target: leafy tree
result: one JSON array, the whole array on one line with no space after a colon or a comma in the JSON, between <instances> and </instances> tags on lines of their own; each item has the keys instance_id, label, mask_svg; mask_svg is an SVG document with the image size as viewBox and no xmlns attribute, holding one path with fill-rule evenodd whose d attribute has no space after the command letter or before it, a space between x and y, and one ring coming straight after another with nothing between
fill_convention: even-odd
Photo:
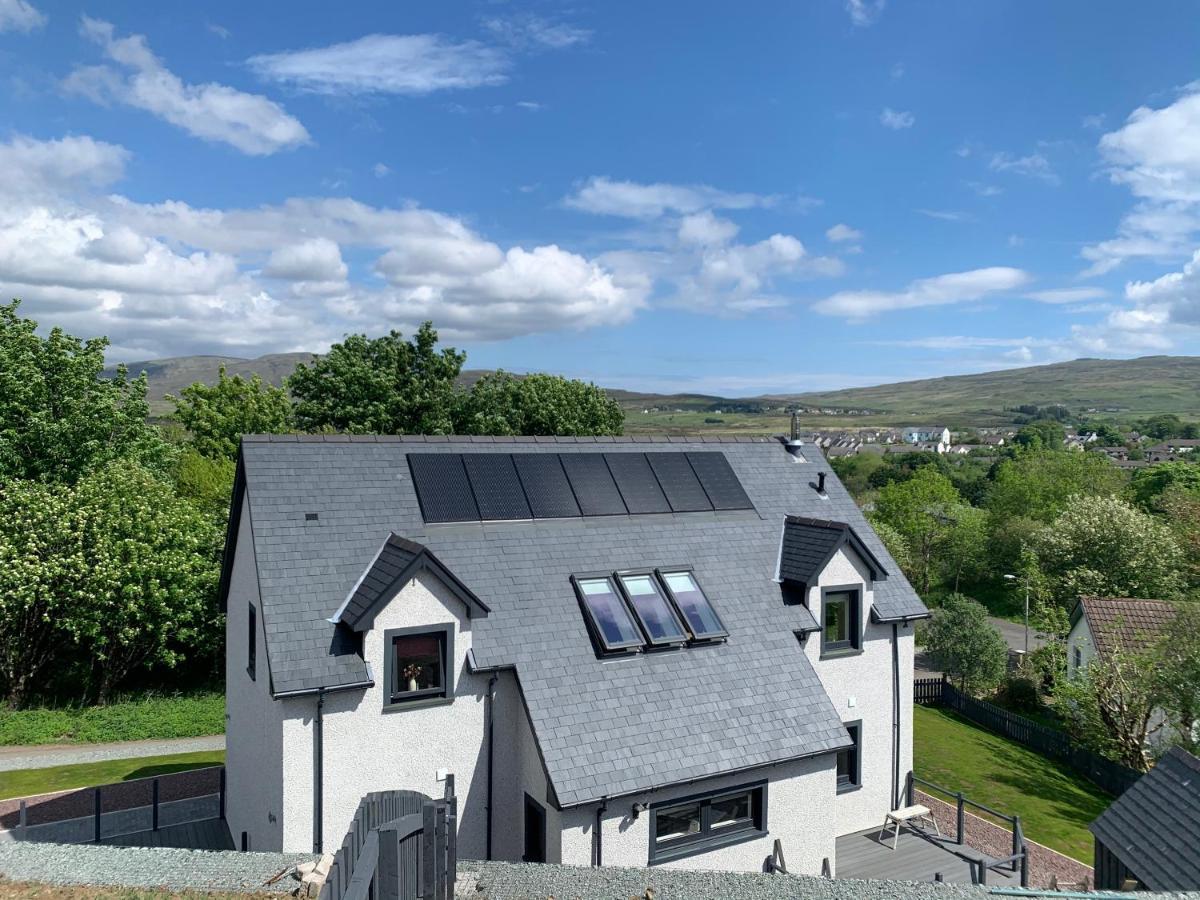
<instances>
[{"instance_id":1,"label":"leafy tree","mask_svg":"<svg viewBox=\"0 0 1200 900\"><path fill-rule=\"evenodd\" d=\"M986 569L988 558L988 518L985 512L965 504L957 504L948 509L946 514L950 521L950 529L941 545L938 560L943 571L943 581L952 582L954 591L958 592L962 578L972 579L977 577Z\"/></svg>"},{"instance_id":2,"label":"leafy tree","mask_svg":"<svg viewBox=\"0 0 1200 900\"><path fill-rule=\"evenodd\" d=\"M1161 663L1159 689L1161 703L1176 733L1174 738L1183 748L1194 754L1200 751L1200 603L1182 603L1173 626L1160 642L1156 650Z\"/></svg>"},{"instance_id":3,"label":"leafy tree","mask_svg":"<svg viewBox=\"0 0 1200 900\"><path fill-rule=\"evenodd\" d=\"M147 421L146 376L130 380L123 365L110 377L103 376L106 337L82 341L55 327L45 339L36 333L37 322L19 317L19 300L0 307L0 478L29 478L72 483L90 467L116 459L129 459L163 472L172 464L173 450Z\"/></svg>"},{"instance_id":4,"label":"leafy tree","mask_svg":"<svg viewBox=\"0 0 1200 900\"><path fill-rule=\"evenodd\" d=\"M872 523L872 527L904 574L912 582L916 582L917 574L913 568L912 554L903 535L896 529L886 522L876 519Z\"/></svg>"},{"instance_id":5,"label":"leafy tree","mask_svg":"<svg viewBox=\"0 0 1200 900\"><path fill-rule=\"evenodd\" d=\"M437 350L438 336L431 323L423 323L412 341L406 341L398 330L376 339L354 334L332 347L327 356L315 358L310 365L300 364L287 381L287 387L295 400L294 410L296 425L304 431L336 430L353 433L402 434L444 434L452 431L456 396L455 384L466 355L452 348Z\"/></svg>"},{"instance_id":6,"label":"leafy tree","mask_svg":"<svg viewBox=\"0 0 1200 900\"><path fill-rule=\"evenodd\" d=\"M624 413L618 403L593 384L552 375L536 374L519 377L505 371L498 371L481 377L460 400L455 423L455 432L465 434L531 435L620 435L623 430Z\"/></svg>"},{"instance_id":7,"label":"leafy tree","mask_svg":"<svg viewBox=\"0 0 1200 900\"><path fill-rule=\"evenodd\" d=\"M903 538L910 551L915 584L922 593L928 592L936 575L935 558L953 529L954 517L962 506L960 498L950 481L931 467L922 467L908 480L889 484L880 491L873 518L893 527Z\"/></svg>"},{"instance_id":8,"label":"leafy tree","mask_svg":"<svg viewBox=\"0 0 1200 900\"><path fill-rule=\"evenodd\" d=\"M211 514L224 523L230 509L230 501L235 471L235 462L225 457L212 458L204 456L189 447L181 455L175 472L175 488L178 496L187 500L198 508Z\"/></svg>"},{"instance_id":9,"label":"leafy tree","mask_svg":"<svg viewBox=\"0 0 1200 900\"><path fill-rule=\"evenodd\" d=\"M1154 500L1154 509L1172 531L1183 552L1186 562L1186 572L1189 582L1193 585L1200 584L1200 492L1195 492L1173 484Z\"/></svg>"},{"instance_id":10,"label":"leafy tree","mask_svg":"<svg viewBox=\"0 0 1200 900\"><path fill-rule=\"evenodd\" d=\"M1101 455L1088 453L1039 451L1034 450L1018 454L997 464L993 473L993 483L987 497L987 506L997 524L1018 517L1050 522L1059 514L1070 497L1079 495L1107 497L1118 495L1124 484L1124 475Z\"/></svg>"},{"instance_id":11,"label":"leafy tree","mask_svg":"<svg viewBox=\"0 0 1200 900\"><path fill-rule=\"evenodd\" d=\"M887 466L881 454L867 452L863 452L854 455L833 457L828 460L838 478L852 495L861 503L864 496L873 489L870 479L875 472Z\"/></svg>"},{"instance_id":12,"label":"leafy tree","mask_svg":"<svg viewBox=\"0 0 1200 900\"><path fill-rule=\"evenodd\" d=\"M1031 450L1062 450L1065 437L1065 430L1059 422L1051 420L1037 420L1022 427L1013 438L1013 443L1019 447Z\"/></svg>"},{"instance_id":13,"label":"leafy tree","mask_svg":"<svg viewBox=\"0 0 1200 900\"><path fill-rule=\"evenodd\" d=\"M988 692L1001 682L1005 675L1007 664L1007 645L997 629L987 621L987 611L981 604L960 594L950 594L921 629L921 640L926 651L935 665L958 683L962 691L975 694Z\"/></svg>"},{"instance_id":14,"label":"leafy tree","mask_svg":"<svg viewBox=\"0 0 1200 900\"><path fill-rule=\"evenodd\" d=\"M1121 446L1125 441L1123 434L1113 425L1105 423L1094 425L1089 427L1097 436L1097 443L1101 446Z\"/></svg>"},{"instance_id":15,"label":"leafy tree","mask_svg":"<svg viewBox=\"0 0 1200 900\"><path fill-rule=\"evenodd\" d=\"M1183 424L1178 416L1173 414L1161 414L1149 418L1143 421L1138 429L1142 434L1160 440L1180 436L1184 429Z\"/></svg>"},{"instance_id":16,"label":"leafy tree","mask_svg":"<svg viewBox=\"0 0 1200 900\"><path fill-rule=\"evenodd\" d=\"M1147 510L1152 509L1157 498L1170 488L1176 488L1200 497L1200 465L1184 461L1169 461L1142 468L1134 471L1130 484L1130 493L1137 504Z\"/></svg>"},{"instance_id":17,"label":"leafy tree","mask_svg":"<svg viewBox=\"0 0 1200 900\"><path fill-rule=\"evenodd\" d=\"M227 376L225 366L220 366L217 384L212 385L196 382L182 390L179 397L167 396L175 405L176 418L191 434L192 445L201 455L211 458L235 459L242 434L286 433L292 429L292 406L286 391L263 382L257 373L248 380L239 375Z\"/></svg>"},{"instance_id":18,"label":"leafy tree","mask_svg":"<svg viewBox=\"0 0 1200 900\"><path fill-rule=\"evenodd\" d=\"M1063 512L1052 525L1035 534L1032 548L1056 598L1063 604L1085 594L1173 599L1180 597L1184 585L1183 554L1169 528L1154 518L1115 498L1075 497L1069 500Z\"/></svg>"}]
</instances>

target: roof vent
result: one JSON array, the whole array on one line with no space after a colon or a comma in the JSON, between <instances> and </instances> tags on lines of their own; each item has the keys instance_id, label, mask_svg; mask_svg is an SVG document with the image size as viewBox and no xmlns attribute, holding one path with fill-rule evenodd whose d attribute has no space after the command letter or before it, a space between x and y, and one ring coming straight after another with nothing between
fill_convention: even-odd
<instances>
[{"instance_id":1,"label":"roof vent","mask_svg":"<svg viewBox=\"0 0 1200 900\"><path fill-rule=\"evenodd\" d=\"M795 462L807 462L802 451L801 428L798 412L793 412L791 416L790 432L788 440L785 443L785 447L788 453L791 454Z\"/></svg>"},{"instance_id":2,"label":"roof vent","mask_svg":"<svg viewBox=\"0 0 1200 900\"><path fill-rule=\"evenodd\" d=\"M826 471L819 471L817 474L817 481L814 486L819 494L823 497L827 495L825 484L826 478Z\"/></svg>"},{"instance_id":3,"label":"roof vent","mask_svg":"<svg viewBox=\"0 0 1200 900\"><path fill-rule=\"evenodd\" d=\"M307 512L305 515L305 521L317 521L319 518L319 513L315 512Z\"/></svg>"}]
</instances>

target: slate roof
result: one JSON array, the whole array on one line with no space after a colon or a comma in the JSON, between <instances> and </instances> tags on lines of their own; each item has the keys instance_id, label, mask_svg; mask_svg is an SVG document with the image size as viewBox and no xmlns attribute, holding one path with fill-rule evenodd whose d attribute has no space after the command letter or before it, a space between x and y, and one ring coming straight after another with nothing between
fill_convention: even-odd
<instances>
[{"instance_id":1,"label":"slate roof","mask_svg":"<svg viewBox=\"0 0 1200 900\"><path fill-rule=\"evenodd\" d=\"M1200 793L1200 759L1176 747L1171 749L1150 772L1143 776L1089 826L1096 838L1103 844L1150 889L1159 891L1200 890Z\"/></svg>"},{"instance_id":2,"label":"slate roof","mask_svg":"<svg viewBox=\"0 0 1200 900\"><path fill-rule=\"evenodd\" d=\"M347 641L339 643L329 622L391 532L428 549L492 611L473 624L473 654L479 668L514 666L558 801L563 807L838 749L848 744L847 734L793 632L814 625L806 607L784 605L775 576L784 516L798 513L849 522L890 572L900 572L842 485L830 473L823 498L809 485L828 464L811 446L801 462L774 439L515 438L357 437L329 436L247 436L241 458L259 576L266 653L274 694L363 683L371 674ZM423 521L406 458L407 453L546 452L564 454L598 451L635 454L655 450L722 451L755 509L506 522L427 524ZM722 644L598 661L569 581L571 573L689 564L731 633ZM875 585L875 610L889 616L925 616L928 612L900 574Z\"/></svg>"},{"instance_id":3,"label":"slate roof","mask_svg":"<svg viewBox=\"0 0 1200 900\"><path fill-rule=\"evenodd\" d=\"M1175 605L1166 601L1151 599L1127 598L1081 597L1072 618L1073 625L1081 613L1086 616L1095 646L1099 655L1105 655L1118 648L1130 651L1144 649L1158 639L1171 624L1177 613Z\"/></svg>"},{"instance_id":4,"label":"slate roof","mask_svg":"<svg viewBox=\"0 0 1200 900\"><path fill-rule=\"evenodd\" d=\"M796 516L788 516L785 521L780 562L780 578L808 586L817 577L838 550L849 544L871 570L873 580L881 581L887 578L887 571L847 523Z\"/></svg>"}]
</instances>

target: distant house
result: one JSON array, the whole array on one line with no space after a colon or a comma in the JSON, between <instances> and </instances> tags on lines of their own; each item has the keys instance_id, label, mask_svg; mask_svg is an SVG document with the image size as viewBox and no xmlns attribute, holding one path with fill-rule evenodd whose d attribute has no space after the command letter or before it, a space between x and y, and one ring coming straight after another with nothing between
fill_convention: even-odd
<instances>
[{"instance_id":1,"label":"distant house","mask_svg":"<svg viewBox=\"0 0 1200 900\"><path fill-rule=\"evenodd\" d=\"M905 442L912 444L922 444L949 445L951 441L951 433L949 428L944 426L916 426L903 429L902 435Z\"/></svg>"},{"instance_id":2,"label":"distant house","mask_svg":"<svg viewBox=\"0 0 1200 900\"><path fill-rule=\"evenodd\" d=\"M981 437L981 439L983 444L993 447L1000 447L1005 445L1006 440L1004 436L1000 434L988 434Z\"/></svg>"},{"instance_id":3,"label":"distant house","mask_svg":"<svg viewBox=\"0 0 1200 900\"><path fill-rule=\"evenodd\" d=\"M1102 890L1200 891L1200 759L1178 748L1171 748L1149 773L1143 776L1089 826L1094 838L1095 889Z\"/></svg>"},{"instance_id":4,"label":"distant house","mask_svg":"<svg viewBox=\"0 0 1200 900\"><path fill-rule=\"evenodd\" d=\"M462 858L759 871L779 841L791 871L815 874L837 866L836 837L878 826L902 800L905 777L912 768L914 622L929 614L820 453L766 439L496 438L300 436L246 437L239 456L221 596L226 613L227 821L236 842L255 850L335 850L362 796L375 790L408 789L435 796L452 772L460 800L457 845Z\"/></svg>"}]
</instances>

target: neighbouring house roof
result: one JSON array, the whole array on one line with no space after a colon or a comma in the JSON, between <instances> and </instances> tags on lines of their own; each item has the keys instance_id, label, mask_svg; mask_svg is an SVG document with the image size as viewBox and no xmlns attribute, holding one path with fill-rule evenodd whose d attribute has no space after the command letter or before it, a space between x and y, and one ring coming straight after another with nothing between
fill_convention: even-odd
<instances>
[{"instance_id":1,"label":"neighbouring house roof","mask_svg":"<svg viewBox=\"0 0 1200 900\"><path fill-rule=\"evenodd\" d=\"M823 496L812 487L827 464L811 446L796 458L775 439L354 437L330 436L248 436L242 443L237 490L248 499L271 689L278 694L362 684L370 676L345 627L329 621L364 584L377 593L383 580L363 575L378 567L381 544L395 534L389 572L423 552L447 569L490 613L472 622L473 662L478 669L514 667L557 800L563 807L835 750L848 744L847 733L793 632L813 627L807 608L783 604L775 578L783 519L795 514L847 523L882 569L900 572L844 487L830 474ZM574 457L584 473L601 455L663 454L650 465L677 472L675 503L690 504L685 471L665 454L687 454L696 470L709 464L718 489L734 501L743 489L750 507L643 514L581 515L511 521L426 522L412 472L436 470L427 455L513 455L519 471L538 469L536 456ZM730 632L727 640L714 646L638 655L616 662L598 660L569 579L574 573L689 565ZM901 574L874 584L874 614L889 619L923 617L928 612ZM645 471L640 459L614 459L620 472ZM366 610L371 597L363 596L354 608ZM410 455L427 457L415 470Z\"/></svg>"},{"instance_id":2,"label":"neighbouring house roof","mask_svg":"<svg viewBox=\"0 0 1200 900\"><path fill-rule=\"evenodd\" d=\"M1086 618L1097 653L1105 655L1119 648L1127 651L1143 649L1159 638L1174 619L1177 612L1175 605L1166 601L1151 599L1127 598L1081 597L1071 615L1072 628L1082 616Z\"/></svg>"},{"instance_id":3,"label":"neighbouring house roof","mask_svg":"<svg viewBox=\"0 0 1200 900\"><path fill-rule=\"evenodd\" d=\"M1093 835L1150 889L1160 891L1200 890L1200 794L1200 759L1176 747L1172 749L1089 826Z\"/></svg>"},{"instance_id":4,"label":"neighbouring house roof","mask_svg":"<svg viewBox=\"0 0 1200 900\"><path fill-rule=\"evenodd\" d=\"M780 579L809 587L837 552L845 546L851 547L869 569L873 581L881 581L887 578L887 571L848 523L788 515L785 521L780 561Z\"/></svg>"}]
</instances>

